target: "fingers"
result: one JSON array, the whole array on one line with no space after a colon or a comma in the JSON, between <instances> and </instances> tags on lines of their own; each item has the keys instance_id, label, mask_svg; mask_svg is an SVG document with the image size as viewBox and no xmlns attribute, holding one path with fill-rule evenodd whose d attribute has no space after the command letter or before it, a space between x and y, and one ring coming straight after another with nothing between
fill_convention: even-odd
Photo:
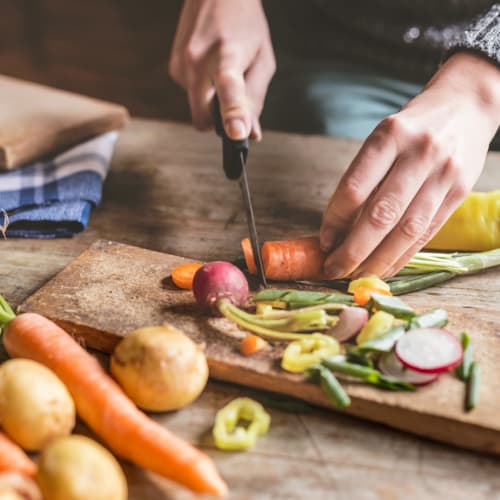
<instances>
[{"instance_id":1,"label":"fingers","mask_svg":"<svg viewBox=\"0 0 500 500\"><path fill-rule=\"evenodd\" d=\"M443 201L426 232L411 246L388 268L379 275L384 278L394 275L406 265L409 261L438 231L448 218L460 204L464 198L464 192L459 188L455 188L449 192Z\"/></svg>"},{"instance_id":2,"label":"fingers","mask_svg":"<svg viewBox=\"0 0 500 500\"><path fill-rule=\"evenodd\" d=\"M397 156L397 146L388 131L392 126L391 117L380 124L367 139L342 178L328 205L324 215L320 230L320 245L324 252L330 251L335 243L351 225L362 207L390 169Z\"/></svg>"}]
</instances>

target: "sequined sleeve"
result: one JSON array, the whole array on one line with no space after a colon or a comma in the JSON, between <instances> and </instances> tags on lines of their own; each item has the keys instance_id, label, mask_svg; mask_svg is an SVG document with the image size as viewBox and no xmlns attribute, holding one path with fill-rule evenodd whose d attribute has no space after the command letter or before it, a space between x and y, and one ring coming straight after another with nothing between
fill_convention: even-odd
<instances>
[{"instance_id":1,"label":"sequined sleeve","mask_svg":"<svg viewBox=\"0 0 500 500\"><path fill-rule=\"evenodd\" d=\"M463 50L473 51L482 54L500 65L500 3L494 3L492 7L473 21L466 29L455 36L448 44L446 58L458 51Z\"/></svg>"}]
</instances>

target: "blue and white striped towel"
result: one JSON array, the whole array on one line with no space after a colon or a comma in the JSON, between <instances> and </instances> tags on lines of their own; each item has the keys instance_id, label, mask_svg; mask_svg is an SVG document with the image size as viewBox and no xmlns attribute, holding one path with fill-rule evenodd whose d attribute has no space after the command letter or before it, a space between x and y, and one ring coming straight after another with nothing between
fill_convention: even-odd
<instances>
[{"instance_id":1,"label":"blue and white striped towel","mask_svg":"<svg viewBox=\"0 0 500 500\"><path fill-rule=\"evenodd\" d=\"M51 238L62 237L69 237L85 229L89 220L91 209L99 205L102 192L102 185L108 171L118 132L109 132L80 144L50 159L34 163L0 175L0 211L6 211L9 221L6 233L7 237ZM0 212L0 226L5 225L4 213Z\"/></svg>"}]
</instances>

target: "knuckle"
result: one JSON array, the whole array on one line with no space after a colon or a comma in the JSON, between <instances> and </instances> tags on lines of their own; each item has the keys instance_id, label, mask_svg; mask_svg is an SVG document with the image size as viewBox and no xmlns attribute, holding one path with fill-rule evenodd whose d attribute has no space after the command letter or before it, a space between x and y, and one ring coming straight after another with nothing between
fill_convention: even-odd
<instances>
[{"instance_id":1,"label":"knuckle","mask_svg":"<svg viewBox=\"0 0 500 500\"><path fill-rule=\"evenodd\" d=\"M383 134L400 136L404 132L406 127L403 120L401 119L400 115L396 113L388 116L384 118L378 127Z\"/></svg>"},{"instance_id":2,"label":"knuckle","mask_svg":"<svg viewBox=\"0 0 500 500\"><path fill-rule=\"evenodd\" d=\"M341 184L341 197L351 206L359 206L365 201L365 197L362 189L362 185L360 181L356 175L352 174L344 178Z\"/></svg>"},{"instance_id":3,"label":"knuckle","mask_svg":"<svg viewBox=\"0 0 500 500\"><path fill-rule=\"evenodd\" d=\"M408 238L412 240L416 240L422 237L425 233L428 227L428 219L424 216L417 215L405 218L400 222L399 227L400 231Z\"/></svg>"},{"instance_id":4,"label":"knuckle","mask_svg":"<svg viewBox=\"0 0 500 500\"><path fill-rule=\"evenodd\" d=\"M446 179L450 179L454 181L456 178L460 176L462 171L462 167L457 160L452 157L449 157L445 159L442 169L443 175Z\"/></svg>"},{"instance_id":5,"label":"knuckle","mask_svg":"<svg viewBox=\"0 0 500 500\"><path fill-rule=\"evenodd\" d=\"M385 196L378 198L373 205L369 208L368 215L369 221L375 226L382 229L393 226L401 216L402 208L400 203L394 195L386 195Z\"/></svg>"},{"instance_id":6,"label":"knuckle","mask_svg":"<svg viewBox=\"0 0 500 500\"><path fill-rule=\"evenodd\" d=\"M419 145L420 151L426 155L436 155L441 149L441 145L432 130L427 129L419 132L417 139L417 144Z\"/></svg>"},{"instance_id":7,"label":"knuckle","mask_svg":"<svg viewBox=\"0 0 500 500\"><path fill-rule=\"evenodd\" d=\"M190 67L195 68L199 66L201 62L202 55L200 51L194 43L190 43L186 45L184 50L183 55L185 65Z\"/></svg>"}]
</instances>

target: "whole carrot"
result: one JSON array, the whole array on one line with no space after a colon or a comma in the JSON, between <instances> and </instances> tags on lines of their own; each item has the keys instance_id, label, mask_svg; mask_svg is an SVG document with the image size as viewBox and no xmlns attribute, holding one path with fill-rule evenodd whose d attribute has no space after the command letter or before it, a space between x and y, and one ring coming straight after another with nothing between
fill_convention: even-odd
<instances>
[{"instance_id":1,"label":"whole carrot","mask_svg":"<svg viewBox=\"0 0 500 500\"><path fill-rule=\"evenodd\" d=\"M37 470L37 468L35 464L21 448L7 437L3 432L0 432L0 472L15 471L27 476L34 476Z\"/></svg>"},{"instance_id":2,"label":"whole carrot","mask_svg":"<svg viewBox=\"0 0 500 500\"><path fill-rule=\"evenodd\" d=\"M152 420L139 410L105 371L94 357L86 351L66 332L47 318L34 313L24 313L7 322L4 328L3 339L5 347L11 357L22 357L32 359L41 363L52 369L65 384L74 399L78 414L108 445L117 455L147 469L162 475L187 487L196 492L223 495L227 490L226 485L219 475L213 462L209 457ZM4 323L6 314L0 314L0 319L4 316Z\"/></svg>"}]
</instances>

